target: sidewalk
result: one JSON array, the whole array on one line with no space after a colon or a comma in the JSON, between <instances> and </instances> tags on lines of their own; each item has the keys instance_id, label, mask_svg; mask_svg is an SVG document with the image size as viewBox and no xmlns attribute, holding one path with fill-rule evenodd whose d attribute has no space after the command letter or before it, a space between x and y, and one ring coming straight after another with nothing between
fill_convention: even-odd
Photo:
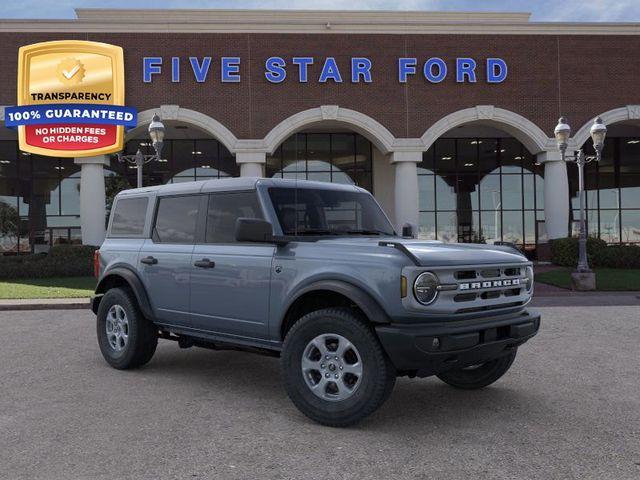
<instances>
[{"instance_id":1,"label":"sidewalk","mask_svg":"<svg viewBox=\"0 0 640 480\"><path fill-rule=\"evenodd\" d=\"M0 311L33 310L57 310L80 309L89 309L90 305L89 298L63 298L61 299L0 299Z\"/></svg>"}]
</instances>

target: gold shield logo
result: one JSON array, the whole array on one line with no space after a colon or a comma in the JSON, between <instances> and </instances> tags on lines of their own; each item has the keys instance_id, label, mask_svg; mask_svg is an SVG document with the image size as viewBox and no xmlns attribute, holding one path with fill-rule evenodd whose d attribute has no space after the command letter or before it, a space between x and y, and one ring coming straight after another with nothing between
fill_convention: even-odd
<instances>
[{"instance_id":1,"label":"gold shield logo","mask_svg":"<svg viewBox=\"0 0 640 480\"><path fill-rule=\"evenodd\" d=\"M24 151L44 155L63 157L84 157L115 152L123 149L124 125L102 119L94 124L86 120L87 115L94 115L97 108L108 106L124 106L125 89L123 51L121 47L98 42L66 40L39 43L19 48L18 77L18 106L34 106L33 111L23 110L23 115L30 115L32 122L18 126L20 149ZM59 124L55 123L55 117L42 118L47 115L58 115L65 120ZM51 112L42 110L42 104L57 107ZM85 119L75 125L72 121L74 114ZM70 111L62 111L64 106L69 106ZM47 125L37 125L40 120Z\"/></svg>"}]
</instances>

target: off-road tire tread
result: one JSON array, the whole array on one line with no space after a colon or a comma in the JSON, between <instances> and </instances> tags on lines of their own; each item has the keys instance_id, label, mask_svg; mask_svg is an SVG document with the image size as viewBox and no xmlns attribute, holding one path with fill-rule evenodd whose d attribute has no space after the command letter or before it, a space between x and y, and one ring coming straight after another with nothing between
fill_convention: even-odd
<instances>
[{"instance_id":1,"label":"off-road tire tread","mask_svg":"<svg viewBox=\"0 0 640 480\"><path fill-rule=\"evenodd\" d=\"M152 322L145 318L138 306L135 296L129 289L117 287L107 291L101 301L98 310L97 332L100 348L105 359L112 367L123 370L138 368L148 363L154 355L158 341L158 329ZM109 346L104 344L104 319L112 303L110 298L114 298L126 310L130 328L129 343L126 353L121 358L114 358L108 354Z\"/></svg>"},{"instance_id":2,"label":"off-road tire tread","mask_svg":"<svg viewBox=\"0 0 640 480\"><path fill-rule=\"evenodd\" d=\"M509 369L513 363L516 357L517 349L508 354L487 362L477 370L465 371L461 369L455 369L440 373L436 376L444 382L456 388L466 390L474 390L483 388L495 382L503 376Z\"/></svg>"},{"instance_id":3,"label":"off-road tire tread","mask_svg":"<svg viewBox=\"0 0 640 480\"><path fill-rule=\"evenodd\" d=\"M345 427L355 424L371 414L381 406L389 397L394 387L397 374L393 365L383 349L370 324L355 311L349 308L333 307L310 312L299 319L290 329L287 333L283 345L282 364L285 387L290 399L300 411L313 420L324 425L334 427ZM366 340L372 350L377 363L376 371L383 373L375 377L374 392L367 400L360 409L350 415L337 416L333 413L326 413L310 407L298 394L293 383L297 381L304 381L300 375L287 375L288 352L290 352L292 343L296 341L297 334L311 324L328 319L336 320L340 322L349 324L353 328L357 329L362 338Z\"/></svg>"}]
</instances>

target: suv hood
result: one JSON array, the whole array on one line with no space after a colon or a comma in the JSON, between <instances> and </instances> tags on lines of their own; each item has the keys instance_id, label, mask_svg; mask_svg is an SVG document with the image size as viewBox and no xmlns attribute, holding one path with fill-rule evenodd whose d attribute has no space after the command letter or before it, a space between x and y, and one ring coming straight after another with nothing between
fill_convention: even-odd
<instances>
[{"instance_id":1,"label":"suv hood","mask_svg":"<svg viewBox=\"0 0 640 480\"><path fill-rule=\"evenodd\" d=\"M518 253L512 248L507 246L476 244L443 243L438 241L425 241L394 237L374 237L356 238L352 237L339 239L323 240L335 244L358 245L392 249L393 245L379 246L380 241L403 245L417 260L421 266L453 266L487 264L523 263L528 261L522 254Z\"/></svg>"}]
</instances>

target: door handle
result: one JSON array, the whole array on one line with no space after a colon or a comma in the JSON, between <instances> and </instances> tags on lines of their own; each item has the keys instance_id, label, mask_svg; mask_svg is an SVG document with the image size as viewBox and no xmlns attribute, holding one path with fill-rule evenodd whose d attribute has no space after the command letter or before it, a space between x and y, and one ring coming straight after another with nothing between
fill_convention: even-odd
<instances>
[{"instance_id":1,"label":"door handle","mask_svg":"<svg viewBox=\"0 0 640 480\"><path fill-rule=\"evenodd\" d=\"M140 262L147 265L154 265L158 263L158 260L152 256L148 256L146 257L141 259Z\"/></svg>"},{"instance_id":2,"label":"door handle","mask_svg":"<svg viewBox=\"0 0 640 480\"><path fill-rule=\"evenodd\" d=\"M197 261L194 262L194 266L201 268L214 268L215 266L215 262L208 260L210 259L205 258L204 259Z\"/></svg>"}]
</instances>

